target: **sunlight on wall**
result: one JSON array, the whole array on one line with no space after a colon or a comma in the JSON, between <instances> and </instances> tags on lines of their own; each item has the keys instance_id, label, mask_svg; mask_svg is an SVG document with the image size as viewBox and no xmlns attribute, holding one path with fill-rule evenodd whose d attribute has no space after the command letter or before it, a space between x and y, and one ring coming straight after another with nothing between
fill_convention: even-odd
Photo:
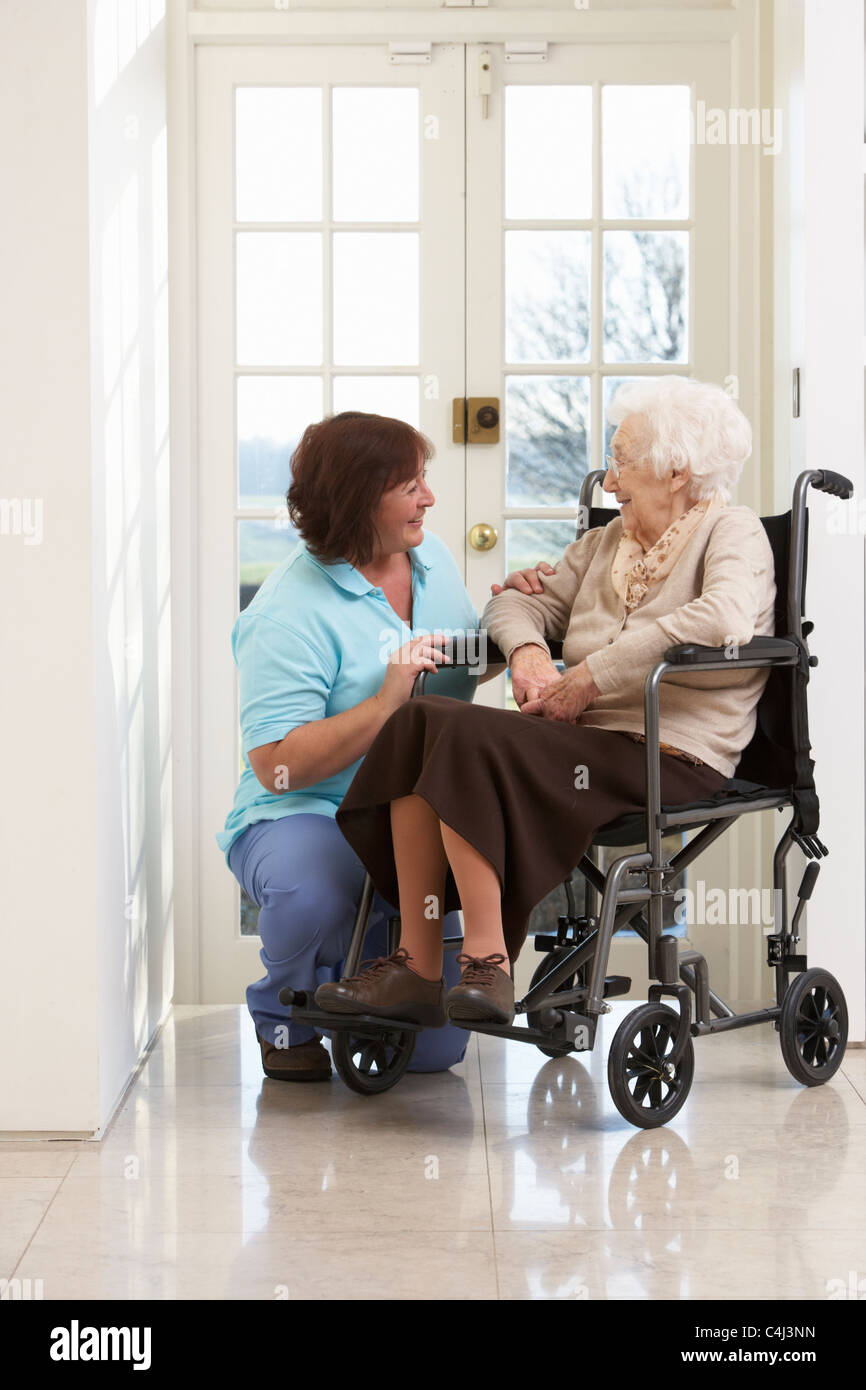
<instances>
[{"instance_id":1,"label":"sunlight on wall","mask_svg":"<svg viewBox=\"0 0 866 1390\"><path fill-rule=\"evenodd\" d=\"M165 4L151 0L99 0L91 15L91 186L93 278L94 628L98 650L97 713L101 785L100 803L104 916L101 931L101 1087L105 1105L148 1041L172 991L172 913L171 682L167 148L165 96L165 26L154 32L164 15Z\"/></svg>"},{"instance_id":2,"label":"sunlight on wall","mask_svg":"<svg viewBox=\"0 0 866 1390\"><path fill-rule=\"evenodd\" d=\"M97 107L165 15L165 0L98 0L95 13L93 44L94 78L94 98Z\"/></svg>"}]
</instances>

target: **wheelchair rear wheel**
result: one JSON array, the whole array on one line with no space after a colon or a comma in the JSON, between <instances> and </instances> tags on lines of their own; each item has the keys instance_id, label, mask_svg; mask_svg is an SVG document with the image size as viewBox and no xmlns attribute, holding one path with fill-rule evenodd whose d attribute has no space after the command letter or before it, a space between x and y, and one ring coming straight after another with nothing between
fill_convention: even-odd
<instances>
[{"instance_id":1,"label":"wheelchair rear wheel","mask_svg":"<svg viewBox=\"0 0 866 1390\"><path fill-rule=\"evenodd\" d=\"M804 1086L816 1086L824 1083L835 1074L844 1056L848 1032L848 1019L846 1001L838 981L825 970L814 968L802 973L789 985L782 1002L779 1024L781 1048L784 1062L791 1075Z\"/></svg>"},{"instance_id":2,"label":"wheelchair rear wheel","mask_svg":"<svg viewBox=\"0 0 866 1390\"><path fill-rule=\"evenodd\" d=\"M608 1059L608 1080L612 1098L621 1115L635 1126L646 1129L660 1127L676 1115L688 1096L694 1073L694 1050L690 1035L678 1063L668 1061L680 1026L680 1015L665 1005L648 1003L631 1012L622 1023L614 1036Z\"/></svg>"},{"instance_id":3,"label":"wheelchair rear wheel","mask_svg":"<svg viewBox=\"0 0 866 1390\"><path fill-rule=\"evenodd\" d=\"M361 1095L379 1094L393 1087L405 1072L413 1055L417 1033L410 1030L396 1030L378 1035L359 1035L347 1029L335 1033L332 1042L332 1055L337 1073L349 1088Z\"/></svg>"}]
</instances>

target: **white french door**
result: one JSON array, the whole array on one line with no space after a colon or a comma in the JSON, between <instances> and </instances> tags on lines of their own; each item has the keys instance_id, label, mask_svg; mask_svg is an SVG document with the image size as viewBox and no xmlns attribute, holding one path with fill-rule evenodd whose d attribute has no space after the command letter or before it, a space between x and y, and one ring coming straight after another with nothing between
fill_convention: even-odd
<instances>
[{"instance_id":1,"label":"white french door","mask_svg":"<svg viewBox=\"0 0 866 1390\"><path fill-rule=\"evenodd\" d=\"M672 370L722 382L731 372L729 152L691 143L688 118L698 96L709 105L727 105L728 47L712 44L650 46L554 44L543 62L516 59L501 45L431 44L429 60L395 60L386 46L199 46L196 79L198 425L197 654L201 691L199 764L201 1001L234 1002L260 970L254 912L241 901L213 839L231 804L239 770L236 685L228 638L237 613L294 542L284 504L291 452L307 422L352 407L403 417L423 430L436 445L430 480L438 499L429 526L450 545L480 612L492 583L512 567L559 555L573 536L580 480L605 454L604 408L618 379ZM499 401L499 442L455 442L453 402L468 396ZM488 523L497 539L489 550L474 549L468 538L475 523ZM483 688L482 699L502 701L502 681Z\"/></svg>"},{"instance_id":2,"label":"white french door","mask_svg":"<svg viewBox=\"0 0 866 1390\"><path fill-rule=\"evenodd\" d=\"M445 403L464 390L464 53L458 45L437 45L430 64L390 63L387 47L216 47L197 50L197 124L199 525L198 620L201 685L200 813L201 991L204 1002L236 1000L260 970L254 911L242 904L213 838L229 810L240 769L235 676L228 639L236 614L294 543L285 506L291 452L308 422L344 409L356 408L405 418L434 438L438 453L430 475L438 500L435 529L456 553L462 549L465 521L463 450L438 427Z\"/></svg>"}]
</instances>

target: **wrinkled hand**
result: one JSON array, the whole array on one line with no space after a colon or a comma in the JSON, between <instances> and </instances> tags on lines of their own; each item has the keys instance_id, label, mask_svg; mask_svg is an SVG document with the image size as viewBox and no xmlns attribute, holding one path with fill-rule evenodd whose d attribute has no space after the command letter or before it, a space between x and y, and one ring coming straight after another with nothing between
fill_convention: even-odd
<instances>
[{"instance_id":1,"label":"wrinkled hand","mask_svg":"<svg viewBox=\"0 0 866 1390\"><path fill-rule=\"evenodd\" d=\"M509 664L511 673L513 695L518 707L523 708L527 701L536 701L545 689L559 682L560 672L545 649L537 645L528 644L517 648L512 652Z\"/></svg>"},{"instance_id":2,"label":"wrinkled hand","mask_svg":"<svg viewBox=\"0 0 866 1390\"><path fill-rule=\"evenodd\" d=\"M536 567L512 572L508 575L502 585L496 584L491 585L491 594L497 596L509 588L513 588L524 594L541 594L545 591L538 577L540 573L551 575L555 573L555 569L546 562L542 561Z\"/></svg>"},{"instance_id":3,"label":"wrinkled hand","mask_svg":"<svg viewBox=\"0 0 866 1390\"><path fill-rule=\"evenodd\" d=\"M569 669L555 683L546 687L538 697L523 704L521 708L522 713L560 721L574 723L600 693L584 661L577 666Z\"/></svg>"}]
</instances>

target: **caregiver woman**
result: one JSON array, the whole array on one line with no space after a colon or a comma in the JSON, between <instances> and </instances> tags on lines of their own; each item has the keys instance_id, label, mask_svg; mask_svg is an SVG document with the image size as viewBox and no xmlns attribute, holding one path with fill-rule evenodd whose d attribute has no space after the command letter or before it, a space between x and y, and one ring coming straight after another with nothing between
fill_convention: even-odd
<instances>
[{"instance_id":1,"label":"caregiver woman","mask_svg":"<svg viewBox=\"0 0 866 1390\"><path fill-rule=\"evenodd\" d=\"M308 426L293 456L288 511L303 541L268 577L233 627L232 646L239 673L243 769L231 811L218 841L235 876L260 910L258 922L265 976L246 990L267 1076L288 1081L326 1080L331 1075L330 1057L314 1029L292 1021L277 995L283 986L314 992L318 983L340 977L365 869L337 828L334 816L359 764L384 723L408 698L419 669L438 670L443 637L416 636L417 632L472 630L478 619L445 543L423 531L426 510L435 500L424 478L431 443L404 421L348 411ZM451 1025L419 1033L411 1070L443 1070L463 1059L468 1033ZM387 920L396 910L376 894L364 956L387 953ZM473 675L458 670L438 672L437 692L471 700ZM461 973L450 953L443 970L447 984L455 984ZM460 935L457 913L444 917L444 934Z\"/></svg>"}]
</instances>

